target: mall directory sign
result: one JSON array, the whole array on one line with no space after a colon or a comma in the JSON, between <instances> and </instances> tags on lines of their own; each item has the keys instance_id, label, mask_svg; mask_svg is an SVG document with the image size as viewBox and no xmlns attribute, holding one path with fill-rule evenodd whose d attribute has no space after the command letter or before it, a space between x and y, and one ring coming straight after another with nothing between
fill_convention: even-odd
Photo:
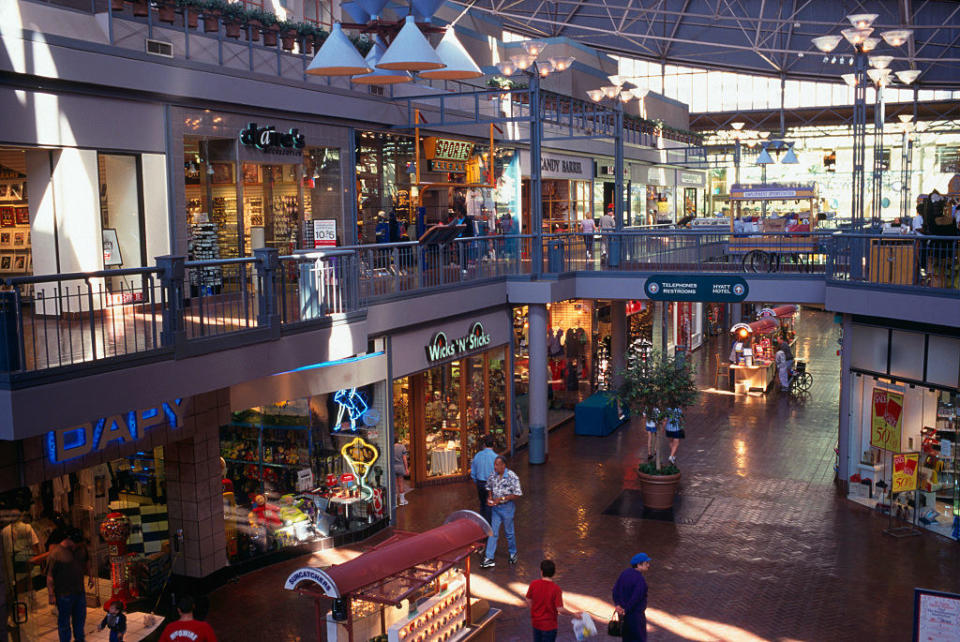
<instances>
[{"instance_id":1,"label":"mall directory sign","mask_svg":"<svg viewBox=\"0 0 960 642\"><path fill-rule=\"evenodd\" d=\"M743 278L734 276L667 275L658 275L647 279L644 288L649 299L657 301L701 302L740 302L745 300L749 292L749 286Z\"/></svg>"}]
</instances>

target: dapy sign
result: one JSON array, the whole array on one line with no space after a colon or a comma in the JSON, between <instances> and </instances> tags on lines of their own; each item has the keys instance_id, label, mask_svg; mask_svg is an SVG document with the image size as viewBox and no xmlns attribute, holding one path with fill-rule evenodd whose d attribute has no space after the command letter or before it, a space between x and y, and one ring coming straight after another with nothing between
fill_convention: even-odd
<instances>
[{"instance_id":1,"label":"dapy sign","mask_svg":"<svg viewBox=\"0 0 960 642\"><path fill-rule=\"evenodd\" d=\"M46 436L46 448L49 461L55 464L100 451L110 443L118 439L121 443L133 442L143 437L148 429L160 426L179 428L183 425L183 418L185 407L183 399L174 399L149 408L103 417L77 426L49 431Z\"/></svg>"},{"instance_id":2,"label":"dapy sign","mask_svg":"<svg viewBox=\"0 0 960 642\"><path fill-rule=\"evenodd\" d=\"M645 291L650 300L669 301L714 302L739 302L745 300L749 291L747 282L740 277L724 276L714 276L708 277L693 275L659 275L647 279L645 286Z\"/></svg>"},{"instance_id":3,"label":"dapy sign","mask_svg":"<svg viewBox=\"0 0 960 642\"><path fill-rule=\"evenodd\" d=\"M485 332L481 322L475 322L466 336L450 340L443 331L436 333L431 341L426 347L427 359L429 363L454 358L469 352L485 347L491 343L491 336Z\"/></svg>"}]
</instances>

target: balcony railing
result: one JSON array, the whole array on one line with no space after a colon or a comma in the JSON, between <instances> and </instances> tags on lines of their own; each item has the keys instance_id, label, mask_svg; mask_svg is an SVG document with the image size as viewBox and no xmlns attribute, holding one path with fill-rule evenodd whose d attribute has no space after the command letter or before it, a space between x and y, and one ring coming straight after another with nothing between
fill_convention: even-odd
<instances>
[{"instance_id":1,"label":"balcony railing","mask_svg":"<svg viewBox=\"0 0 960 642\"><path fill-rule=\"evenodd\" d=\"M543 235L541 269L534 269L536 236L524 235L458 239L446 244L393 243L310 251L280 257L275 249L256 250L254 257L205 261L187 261L182 257L159 257L155 267L8 278L0 295L0 375L16 375L113 360L170 356L222 349L244 341L260 341L278 337L285 329L322 324L375 303L463 286L502 281L509 277L587 272L767 274L780 278L815 278L873 288L894 288L960 298L960 237L883 236L849 232L754 234L654 228L613 233Z\"/></svg>"}]
</instances>

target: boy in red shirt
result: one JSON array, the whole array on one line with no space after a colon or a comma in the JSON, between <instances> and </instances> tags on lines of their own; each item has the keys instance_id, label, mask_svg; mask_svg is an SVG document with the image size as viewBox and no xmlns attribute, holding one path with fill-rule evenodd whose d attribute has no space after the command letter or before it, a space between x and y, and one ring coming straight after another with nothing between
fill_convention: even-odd
<instances>
[{"instance_id":1,"label":"boy in red shirt","mask_svg":"<svg viewBox=\"0 0 960 642\"><path fill-rule=\"evenodd\" d=\"M193 619L194 599L187 594L179 599L177 606L180 616L179 620L171 623L166 626L158 642L218 642L211 626L206 622Z\"/></svg>"},{"instance_id":2,"label":"boy in red shirt","mask_svg":"<svg viewBox=\"0 0 960 642\"><path fill-rule=\"evenodd\" d=\"M561 612L576 617L580 617L582 613L568 609L563 605L562 590L552 581L556 569L553 560L546 559L540 563L541 579L535 580L529 585L526 595L526 600L530 610L534 642L554 642L557 636L558 628L558 613Z\"/></svg>"}]
</instances>

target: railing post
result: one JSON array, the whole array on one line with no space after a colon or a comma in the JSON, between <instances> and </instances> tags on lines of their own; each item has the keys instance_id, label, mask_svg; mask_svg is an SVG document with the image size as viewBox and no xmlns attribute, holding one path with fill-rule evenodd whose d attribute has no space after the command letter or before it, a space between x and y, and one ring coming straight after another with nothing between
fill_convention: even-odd
<instances>
[{"instance_id":1,"label":"railing post","mask_svg":"<svg viewBox=\"0 0 960 642\"><path fill-rule=\"evenodd\" d=\"M255 248L254 252L257 273L260 283L258 290L258 307L257 326L262 327L271 327L280 325L279 316L277 312L276 299L275 276L279 268L279 250L275 248Z\"/></svg>"},{"instance_id":2,"label":"railing post","mask_svg":"<svg viewBox=\"0 0 960 642\"><path fill-rule=\"evenodd\" d=\"M21 369L20 356L20 341L17 318L18 306L17 293L13 291L0 292L0 372L13 372Z\"/></svg>"},{"instance_id":3,"label":"railing post","mask_svg":"<svg viewBox=\"0 0 960 642\"><path fill-rule=\"evenodd\" d=\"M178 346L185 342L186 334L183 320L185 269L186 257L168 255L156 257L156 262L160 272L161 288L165 298L162 314L161 346Z\"/></svg>"}]
</instances>

